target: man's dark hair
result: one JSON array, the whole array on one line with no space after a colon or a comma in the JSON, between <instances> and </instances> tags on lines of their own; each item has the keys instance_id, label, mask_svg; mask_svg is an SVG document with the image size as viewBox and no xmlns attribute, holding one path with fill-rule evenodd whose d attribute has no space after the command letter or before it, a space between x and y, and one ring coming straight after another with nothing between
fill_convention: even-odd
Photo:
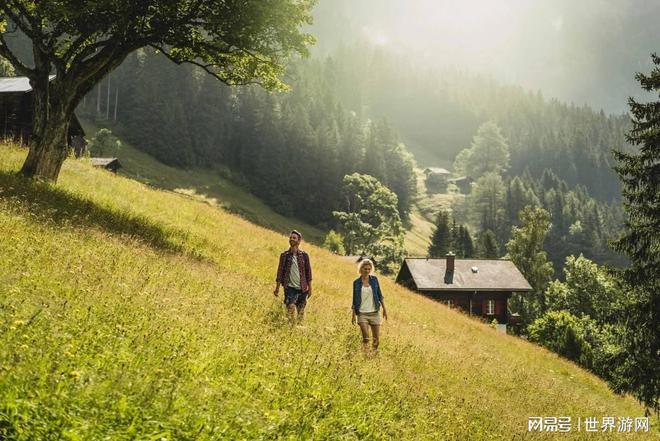
<instances>
[{"instance_id":1,"label":"man's dark hair","mask_svg":"<svg viewBox=\"0 0 660 441\"><path fill-rule=\"evenodd\" d=\"M302 235L299 231L295 230L292 230L290 234L295 234L297 235L299 240L302 240Z\"/></svg>"}]
</instances>

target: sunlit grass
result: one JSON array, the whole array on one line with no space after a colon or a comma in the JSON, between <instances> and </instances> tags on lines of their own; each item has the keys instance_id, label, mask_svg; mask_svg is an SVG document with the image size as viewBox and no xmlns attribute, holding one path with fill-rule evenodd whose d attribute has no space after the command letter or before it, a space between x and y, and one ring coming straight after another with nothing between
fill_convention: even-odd
<instances>
[{"instance_id":1,"label":"sunlit grass","mask_svg":"<svg viewBox=\"0 0 660 441\"><path fill-rule=\"evenodd\" d=\"M311 256L314 272L314 289L305 326L291 329L283 318L281 300L272 296L277 256L286 246L286 237L254 225L215 206L174 193L154 190L144 184L92 168L86 160L67 160L57 186L30 183L15 175L26 152L4 146L0 148L0 438L21 440L46 439L348 439L383 438L422 439L508 439L525 435L528 416L642 416L644 411L632 398L614 395L601 380L556 355L514 337L499 334L479 322L412 293L383 278L382 284L391 319L383 327L381 353L376 359L362 356L357 328L350 326L351 281L355 278L355 267L315 246L303 245ZM580 439L576 431L561 438ZM634 439L653 439L639 433Z\"/></svg>"}]
</instances>

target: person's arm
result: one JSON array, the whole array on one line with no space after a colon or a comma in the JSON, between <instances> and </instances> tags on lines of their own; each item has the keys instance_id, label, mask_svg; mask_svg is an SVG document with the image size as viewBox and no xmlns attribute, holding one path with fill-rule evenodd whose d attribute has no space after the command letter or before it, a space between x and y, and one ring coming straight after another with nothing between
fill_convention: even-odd
<instances>
[{"instance_id":1,"label":"person's arm","mask_svg":"<svg viewBox=\"0 0 660 441\"><path fill-rule=\"evenodd\" d=\"M354 326L356 324L357 320L357 316L355 311L352 307L351 309L352 313L352 318L351 322Z\"/></svg>"},{"instance_id":2,"label":"person's arm","mask_svg":"<svg viewBox=\"0 0 660 441\"><path fill-rule=\"evenodd\" d=\"M378 292L379 300L383 310L383 317L386 321L388 317L386 309L384 302L384 298L380 287L379 281L378 283Z\"/></svg>"},{"instance_id":3,"label":"person's arm","mask_svg":"<svg viewBox=\"0 0 660 441\"><path fill-rule=\"evenodd\" d=\"M312 273L309 255L306 252L305 257L305 272L307 280L308 286L308 297L311 297L312 293Z\"/></svg>"},{"instance_id":4,"label":"person's arm","mask_svg":"<svg viewBox=\"0 0 660 441\"><path fill-rule=\"evenodd\" d=\"M278 267L276 275L276 286L273 292L274 295L278 297L280 285L283 283L283 277L284 263L283 261L285 260L283 255L280 255Z\"/></svg>"}]
</instances>

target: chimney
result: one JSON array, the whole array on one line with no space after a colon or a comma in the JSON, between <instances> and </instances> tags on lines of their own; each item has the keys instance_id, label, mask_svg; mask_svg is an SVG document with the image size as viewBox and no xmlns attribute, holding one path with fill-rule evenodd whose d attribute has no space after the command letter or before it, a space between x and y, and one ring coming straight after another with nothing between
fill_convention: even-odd
<instances>
[{"instance_id":1,"label":"chimney","mask_svg":"<svg viewBox=\"0 0 660 441\"><path fill-rule=\"evenodd\" d=\"M450 251L446 255L446 272L454 272L455 266L455 257L454 253Z\"/></svg>"}]
</instances>

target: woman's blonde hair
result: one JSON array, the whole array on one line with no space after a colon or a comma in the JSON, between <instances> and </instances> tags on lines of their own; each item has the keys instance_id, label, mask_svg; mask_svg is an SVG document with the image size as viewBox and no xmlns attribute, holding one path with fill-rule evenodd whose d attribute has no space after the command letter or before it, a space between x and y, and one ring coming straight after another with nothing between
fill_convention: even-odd
<instances>
[{"instance_id":1,"label":"woman's blonde hair","mask_svg":"<svg viewBox=\"0 0 660 441\"><path fill-rule=\"evenodd\" d=\"M373 273L375 267L373 263L370 259L362 259L358 264L358 273L360 273L362 268L365 264L367 264L371 265L371 269L370 274Z\"/></svg>"}]
</instances>

